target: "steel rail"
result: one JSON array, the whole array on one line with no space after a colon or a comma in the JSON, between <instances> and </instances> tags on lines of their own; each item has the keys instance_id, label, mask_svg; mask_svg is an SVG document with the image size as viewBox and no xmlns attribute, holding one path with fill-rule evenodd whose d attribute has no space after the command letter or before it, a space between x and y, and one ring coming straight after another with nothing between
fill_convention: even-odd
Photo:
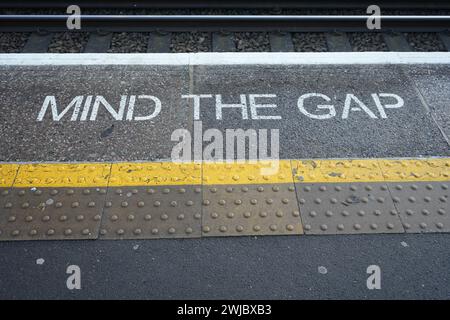
<instances>
[{"instance_id":1,"label":"steel rail","mask_svg":"<svg viewBox=\"0 0 450 320\"><path fill-rule=\"evenodd\" d=\"M360 31L378 31L368 29L366 25L368 16L362 15L347 15L343 16L333 15L284 16L274 15L83 15L74 17L81 17L81 31L137 32L162 30L167 31L272 31L295 32L323 32L337 30L345 32ZM66 24L69 15L0 15L0 32L16 32L21 31L26 32L39 30L53 32L68 31ZM381 16L381 31L411 32L415 31L426 32L438 32L450 30L450 16Z\"/></svg>"},{"instance_id":2,"label":"steel rail","mask_svg":"<svg viewBox=\"0 0 450 320\"><path fill-rule=\"evenodd\" d=\"M244 9L291 8L301 8L305 9L314 8L325 8L329 9L346 8L367 8L368 5L374 4L372 0L106 0L102 1L82 0L71 1L65 0L47 0L43 1L29 0L21 0L15 1L7 0L5 1L0 1L0 8L16 8L20 9L31 8L39 8L43 9L56 8L65 8L72 4L78 4L81 8L100 9L110 8L147 9L159 9L163 8L176 9L184 8L197 9L225 8L230 9ZM435 9L450 8L450 2L447 0L377 0L375 4L383 8L424 9Z\"/></svg>"}]
</instances>

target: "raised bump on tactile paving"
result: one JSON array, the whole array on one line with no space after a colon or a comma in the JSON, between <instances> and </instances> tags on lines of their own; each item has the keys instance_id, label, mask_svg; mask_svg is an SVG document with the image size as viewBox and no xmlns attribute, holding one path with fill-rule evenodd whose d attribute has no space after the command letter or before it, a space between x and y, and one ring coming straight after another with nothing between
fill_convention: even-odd
<instances>
[{"instance_id":1,"label":"raised bump on tactile paving","mask_svg":"<svg viewBox=\"0 0 450 320\"><path fill-rule=\"evenodd\" d=\"M53 240L76 239L97 239L106 192L106 188L15 188L0 195L0 240Z\"/></svg>"},{"instance_id":2,"label":"raised bump on tactile paving","mask_svg":"<svg viewBox=\"0 0 450 320\"><path fill-rule=\"evenodd\" d=\"M404 231L399 217L389 193L387 185L382 183L350 183L340 184L332 183L316 184L296 183L297 195L304 229L306 234L349 234L372 233L400 233Z\"/></svg>"},{"instance_id":3,"label":"raised bump on tactile paving","mask_svg":"<svg viewBox=\"0 0 450 320\"><path fill-rule=\"evenodd\" d=\"M294 184L267 184L259 185L255 184L243 185L215 185L205 186L203 192L203 236L228 236L261 235L276 235L299 234L303 233L299 211L296 199Z\"/></svg>"},{"instance_id":4,"label":"raised bump on tactile paving","mask_svg":"<svg viewBox=\"0 0 450 320\"><path fill-rule=\"evenodd\" d=\"M201 236L201 186L163 186L141 187L117 187L109 188L100 231L100 238L109 239L141 239L164 238L191 238Z\"/></svg>"},{"instance_id":5,"label":"raised bump on tactile paving","mask_svg":"<svg viewBox=\"0 0 450 320\"><path fill-rule=\"evenodd\" d=\"M407 183L403 182L391 183L388 184L394 203L398 211L404 227L407 233L430 232L450 232L450 182L411 182Z\"/></svg>"}]
</instances>

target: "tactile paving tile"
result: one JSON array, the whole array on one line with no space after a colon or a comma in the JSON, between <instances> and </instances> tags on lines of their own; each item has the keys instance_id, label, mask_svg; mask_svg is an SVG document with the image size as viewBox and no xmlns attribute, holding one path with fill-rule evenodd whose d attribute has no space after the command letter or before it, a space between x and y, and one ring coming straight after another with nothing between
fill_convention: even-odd
<instances>
[{"instance_id":1,"label":"tactile paving tile","mask_svg":"<svg viewBox=\"0 0 450 320\"><path fill-rule=\"evenodd\" d=\"M201 236L201 187L193 185L159 186L137 187L117 187L109 188L100 231L100 238L109 239L140 239L163 238L191 238Z\"/></svg>"},{"instance_id":2,"label":"tactile paving tile","mask_svg":"<svg viewBox=\"0 0 450 320\"><path fill-rule=\"evenodd\" d=\"M97 239L106 192L106 188L14 188L0 196L0 240L52 240L75 239Z\"/></svg>"},{"instance_id":3,"label":"tactile paving tile","mask_svg":"<svg viewBox=\"0 0 450 320\"><path fill-rule=\"evenodd\" d=\"M396 207L399 212L404 227L406 231L411 233L424 232L450 232L450 181L448 182L437 182L389 183L388 185Z\"/></svg>"},{"instance_id":4,"label":"tactile paving tile","mask_svg":"<svg viewBox=\"0 0 450 320\"><path fill-rule=\"evenodd\" d=\"M318 184L296 183L297 195L304 229L306 234L348 234L371 233L395 233L404 232L400 219L394 205L386 184L378 183L351 183L340 184L336 183L324 184L316 183Z\"/></svg>"},{"instance_id":5,"label":"tactile paving tile","mask_svg":"<svg viewBox=\"0 0 450 320\"><path fill-rule=\"evenodd\" d=\"M205 186L203 192L203 221L202 226L203 236L229 236L252 235L272 235L303 234L300 216L295 193L295 189L293 184L283 183L285 184L269 184L229 185L213 185Z\"/></svg>"}]
</instances>

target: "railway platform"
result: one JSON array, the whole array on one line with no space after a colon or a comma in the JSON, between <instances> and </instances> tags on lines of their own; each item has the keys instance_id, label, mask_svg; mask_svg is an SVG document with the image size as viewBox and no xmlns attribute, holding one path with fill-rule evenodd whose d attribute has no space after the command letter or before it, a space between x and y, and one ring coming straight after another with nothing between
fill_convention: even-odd
<instances>
[{"instance_id":1,"label":"railway platform","mask_svg":"<svg viewBox=\"0 0 450 320\"><path fill-rule=\"evenodd\" d=\"M450 54L445 52L372 52L364 53L314 53L76 54L0 54L0 274L0 298L108 298L203 299L396 298L448 298L450 221ZM82 275L83 290L67 290L67 266L78 265ZM382 288L374 291L367 288L368 267L375 265L382 271ZM244 140L235 139L237 134L244 134Z\"/></svg>"}]
</instances>

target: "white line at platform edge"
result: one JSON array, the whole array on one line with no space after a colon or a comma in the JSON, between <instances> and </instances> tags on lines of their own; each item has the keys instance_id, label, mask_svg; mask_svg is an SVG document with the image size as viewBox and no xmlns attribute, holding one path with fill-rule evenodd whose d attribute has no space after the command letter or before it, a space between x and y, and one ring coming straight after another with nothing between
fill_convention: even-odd
<instances>
[{"instance_id":1,"label":"white line at platform edge","mask_svg":"<svg viewBox=\"0 0 450 320\"><path fill-rule=\"evenodd\" d=\"M0 54L0 66L49 66L121 65L165 65L172 66L195 65L342 65L365 64L373 65L388 64L450 64L450 52L345 52L305 53L301 52L291 53L274 53L270 52L256 53L220 53L213 52L209 53L141 53L131 54L111 53L61 54L41 53L19 54Z\"/></svg>"}]
</instances>

